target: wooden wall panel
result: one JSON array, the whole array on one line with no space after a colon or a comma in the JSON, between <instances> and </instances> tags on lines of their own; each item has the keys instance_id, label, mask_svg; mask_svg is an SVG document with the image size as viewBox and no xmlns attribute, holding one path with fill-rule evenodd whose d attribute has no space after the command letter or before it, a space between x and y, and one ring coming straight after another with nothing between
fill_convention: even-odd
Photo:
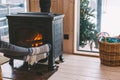
<instances>
[{"instance_id":1,"label":"wooden wall panel","mask_svg":"<svg viewBox=\"0 0 120 80\"><path fill-rule=\"evenodd\" d=\"M64 8L63 13L65 14L64 21L64 34L68 34L69 35L69 39L68 40L64 39L63 44L63 48L64 52L66 52L73 53L74 45L74 0L62 0L64 1L63 4L64 2L63 8L64 6L63 10Z\"/></svg>"},{"instance_id":2,"label":"wooden wall panel","mask_svg":"<svg viewBox=\"0 0 120 80\"><path fill-rule=\"evenodd\" d=\"M59 14L64 14L65 15L64 20L64 24L63 33L68 35L69 37L69 39L64 39L63 42L63 51L69 53L73 53L74 45L74 5L75 1L74 3L75 0L51 0L51 12ZM30 0L30 7L31 5L30 11L38 12L39 11L38 4L39 6L38 1L39 0Z\"/></svg>"},{"instance_id":3,"label":"wooden wall panel","mask_svg":"<svg viewBox=\"0 0 120 80\"><path fill-rule=\"evenodd\" d=\"M39 0L29 0L29 11L32 12L39 12L40 11L39 4Z\"/></svg>"},{"instance_id":4,"label":"wooden wall panel","mask_svg":"<svg viewBox=\"0 0 120 80\"><path fill-rule=\"evenodd\" d=\"M63 3L64 5L63 1L65 0L51 0L51 12L56 13L63 14Z\"/></svg>"}]
</instances>

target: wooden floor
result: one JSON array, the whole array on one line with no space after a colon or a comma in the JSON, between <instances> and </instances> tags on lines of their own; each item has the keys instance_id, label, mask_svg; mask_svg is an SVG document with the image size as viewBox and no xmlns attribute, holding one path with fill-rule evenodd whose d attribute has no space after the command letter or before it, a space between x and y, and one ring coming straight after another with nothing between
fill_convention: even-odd
<instances>
[{"instance_id":1,"label":"wooden floor","mask_svg":"<svg viewBox=\"0 0 120 80\"><path fill-rule=\"evenodd\" d=\"M37 77L31 80L120 80L120 67L112 67L101 65L100 62L99 58L95 57L89 57L77 55L68 54L64 54L64 60L66 60L62 63L57 64L57 66L59 66L57 71L56 71L51 75L50 75L48 79L41 79L38 77ZM9 64L4 64L0 67L2 67L2 74L3 76L7 75L10 76L14 76L12 72L13 71L11 67L11 70L10 68L8 69ZM20 79L16 77L16 79L15 79L4 77L3 80L20 80ZM24 78L24 77L28 80L27 77L32 77L28 75L24 76L23 79L21 77L21 80L23 80L24 80ZM23 71L22 74L20 75L25 75L23 73L24 73ZM17 62L18 65L21 63ZM34 74L33 76L35 76Z\"/></svg>"}]
</instances>

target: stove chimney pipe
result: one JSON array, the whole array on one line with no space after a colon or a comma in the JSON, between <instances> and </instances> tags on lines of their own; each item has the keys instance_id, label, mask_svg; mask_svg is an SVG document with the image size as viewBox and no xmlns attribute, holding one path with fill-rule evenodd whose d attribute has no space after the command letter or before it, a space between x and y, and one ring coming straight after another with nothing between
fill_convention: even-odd
<instances>
[{"instance_id":1,"label":"stove chimney pipe","mask_svg":"<svg viewBox=\"0 0 120 80\"><path fill-rule=\"evenodd\" d=\"M41 12L48 12L49 14L51 5L51 0L39 0L39 5Z\"/></svg>"}]
</instances>

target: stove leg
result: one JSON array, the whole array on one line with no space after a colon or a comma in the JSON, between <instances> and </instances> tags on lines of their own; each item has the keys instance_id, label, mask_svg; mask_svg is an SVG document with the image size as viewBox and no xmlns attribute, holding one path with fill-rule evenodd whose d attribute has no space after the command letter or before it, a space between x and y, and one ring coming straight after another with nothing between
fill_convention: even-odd
<instances>
[{"instance_id":1,"label":"stove leg","mask_svg":"<svg viewBox=\"0 0 120 80\"><path fill-rule=\"evenodd\" d=\"M12 67L14 64L14 59L11 58L9 61L9 63Z\"/></svg>"},{"instance_id":2,"label":"stove leg","mask_svg":"<svg viewBox=\"0 0 120 80\"><path fill-rule=\"evenodd\" d=\"M48 65L48 70L52 71L53 70L57 69L56 65L54 64L52 65Z\"/></svg>"},{"instance_id":3,"label":"stove leg","mask_svg":"<svg viewBox=\"0 0 120 80\"><path fill-rule=\"evenodd\" d=\"M48 70L55 70L57 68L55 62L55 57L52 57L54 56L50 54L48 58Z\"/></svg>"},{"instance_id":4,"label":"stove leg","mask_svg":"<svg viewBox=\"0 0 120 80\"><path fill-rule=\"evenodd\" d=\"M61 62L64 62L64 58L62 54L61 56L60 54L59 59Z\"/></svg>"}]
</instances>

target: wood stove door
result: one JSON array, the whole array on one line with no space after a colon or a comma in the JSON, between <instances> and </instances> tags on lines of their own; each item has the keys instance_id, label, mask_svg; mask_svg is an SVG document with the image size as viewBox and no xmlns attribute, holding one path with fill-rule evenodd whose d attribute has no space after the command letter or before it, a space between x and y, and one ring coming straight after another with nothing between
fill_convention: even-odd
<instances>
[{"instance_id":1,"label":"wood stove door","mask_svg":"<svg viewBox=\"0 0 120 80\"><path fill-rule=\"evenodd\" d=\"M30 28L26 28L19 27L15 28L11 28L15 30L12 30L10 34L13 33L14 34L13 37L9 37L12 39L10 39L12 43L14 43L16 45L24 47L37 47L46 43L45 38L44 34L45 36L45 34L43 29Z\"/></svg>"}]
</instances>

